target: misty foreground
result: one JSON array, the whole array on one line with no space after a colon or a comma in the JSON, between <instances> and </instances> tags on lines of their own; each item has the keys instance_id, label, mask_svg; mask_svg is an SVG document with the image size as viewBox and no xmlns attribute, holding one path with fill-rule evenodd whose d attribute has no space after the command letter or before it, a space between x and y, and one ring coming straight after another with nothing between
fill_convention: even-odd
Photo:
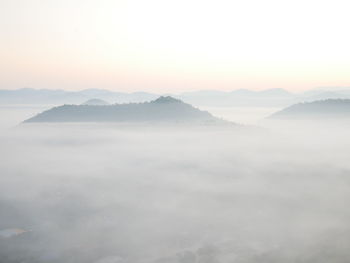
<instances>
[{"instance_id":1,"label":"misty foreground","mask_svg":"<svg viewBox=\"0 0 350 263\"><path fill-rule=\"evenodd\" d=\"M258 133L228 128L210 127L139 127L88 125L73 125L25 125L2 134L0 140L2 160L0 164L0 262L101 263L191 263L242 262L246 263L317 262L350 262L350 232L349 225L350 213L347 207L350 200L350 165L348 161L350 141L345 130L328 130L327 134L305 131L301 137L288 133Z\"/></svg>"}]
</instances>

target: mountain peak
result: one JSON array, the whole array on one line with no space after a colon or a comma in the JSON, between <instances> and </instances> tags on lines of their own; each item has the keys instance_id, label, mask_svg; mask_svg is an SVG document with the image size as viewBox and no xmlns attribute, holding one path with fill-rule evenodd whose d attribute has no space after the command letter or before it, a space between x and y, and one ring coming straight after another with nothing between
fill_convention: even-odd
<instances>
[{"instance_id":1,"label":"mountain peak","mask_svg":"<svg viewBox=\"0 0 350 263\"><path fill-rule=\"evenodd\" d=\"M113 122L134 123L138 122L159 123L215 123L221 124L226 122L213 116L209 112L200 110L190 105L170 96L163 96L151 102L122 104L116 104L107 106L85 105L65 105L52 108L37 115L25 121L26 122Z\"/></svg>"},{"instance_id":2,"label":"mountain peak","mask_svg":"<svg viewBox=\"0 0 350 263\"><path fill-rule=\"evenodd\" d=\"M173 98L174 97L168 96L162 96L157 99L151 102L154 103L184 103L181 100Z\"/></svg>"},{"instance_id":3,"label":"mountain peak","mask_svg":"<svg viewBox=\"0 0 350 263\"><path fill-rule=\"evenodd\" d=\"M82 105L94 105L96 106L109 105L109 103L103 100L99 99L91 99L81 104Z\"/></svg>"}]
</instances>

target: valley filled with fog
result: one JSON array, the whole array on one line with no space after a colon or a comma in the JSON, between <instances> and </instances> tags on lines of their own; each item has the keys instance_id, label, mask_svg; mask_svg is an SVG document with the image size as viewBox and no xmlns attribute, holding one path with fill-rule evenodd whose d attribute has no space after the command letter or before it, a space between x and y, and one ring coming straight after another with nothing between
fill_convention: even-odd
<instances>
[{"instance_id":1,"label":"valley filled with fog","mask_svg":"<svg viewBox=\"0 0 350 263\"><path fill-rule=\"evenodd\" d=\"M0 263L350 263L350 135L350 35L346 33L350 24L350 1L326 0L209 1L191 0L170 1L156 0L59 0L0 0Z\"/></svg>"},{"instance_id":2,"label":"valley filled with fog","mask_svg":"<svg viewBox=\"0 0 350 263\"><path fill-rule=\"evenodd\" d=\"M269 122L261 120L270 114L269 109L229 109L220 116L215 111L210 112L219 117L236 117L240 124L260 124L256 126L159 125L143 124L63 124L18 124L45 108L1 108L0 161L0 256L2 262L125 263L150 263L283 262L350 262L348 247L350 236L348 203L350 199L349 154L350 139L347 135L347 126L336 124L287 124L281 121Z\"/></svg>"}]
</instances>

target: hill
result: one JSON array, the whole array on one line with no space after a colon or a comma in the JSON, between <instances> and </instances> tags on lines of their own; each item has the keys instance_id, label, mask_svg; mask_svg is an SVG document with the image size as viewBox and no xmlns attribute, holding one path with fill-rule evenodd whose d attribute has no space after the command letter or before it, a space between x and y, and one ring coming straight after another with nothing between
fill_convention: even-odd
<instances>
[{"instance_id":1,"label":"hill","mask_svg":"<svg viewBox=\"0 0 350 263\"><path fill-rule=\"evenodd\" d=\"M109 103L103 100L99 99L91 99L85 102L81 104L84 105L101 105L99 106L104 105L109 105Z\"/></svg>"},{"instance_id":2,"label":"hill","mask_svg":"<svg viewBox=\"0 0 350 263\"><path fill-rule=\"evenodd\" d=\"M166 97L160 97L157 99L149 102L141 103L118 104L112 105L65 105L52 108L37 115L25 121L26 122L111 122L176 122L199 123L197 122L223 123L224 121L213 116L208 112L197 109L190 105L172 97L168 96Z\"/></svg>"},{"instance_id":3,"label":"hill","mask_svg":"<svg viewBox=\"0 0 350 263\"><path fill-rule=\"evenodd\" d=\"M326 100L322 100L310 102L302 103L295 104L273 114L268 118L273 119L329 119L350 118L350 99L328 99Z\"/></svg>"}]
</instances>

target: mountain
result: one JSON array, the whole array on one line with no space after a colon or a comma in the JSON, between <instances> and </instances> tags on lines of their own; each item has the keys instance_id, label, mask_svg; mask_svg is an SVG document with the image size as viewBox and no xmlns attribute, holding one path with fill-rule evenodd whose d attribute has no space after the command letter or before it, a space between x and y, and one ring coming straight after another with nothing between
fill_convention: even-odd
<instances>
[{"instance_id":1,"label":"mountain","mask_svg":"<svg viewBox=\"0 0 350 263\"><path fill-rule=\"evenodd\" d=\"M350 99L350 88L345 88L330 87L328 88L320 88L307 91L303 93L291 93L286 90L278 88L257 91L246 89L238 89L230 91L206 90L201 90L181 93L177 95L168 94L185 102L196 106L219 107L283 107L302 102L329 99ZM46 89L37 89L25 88L16 90L0 90L0 104L33 104L50 105L73 104L80 104L91 99L98 99L107 101L111 103L135 103L151 101L159 97L158 94L143 92L135 92L131 93L119 92L102 89L87 89L79 91L54 90Z\"/></svg>"},{"instance_id":2,"label":"mountain","mask_svg":"<svg viewBox=\"0 0 350 263\"><path fill-rule=\"evenodd\" d=\"M109 103L103 100L99 99L91 99L85 102L81 104L84 105L101 105L99 106L104 105L109 105Z\"/></svg>"},{"instance_id":3,"label":"mountain","mask_svg":"<svg viewBox=\"0 0 350 263\"><path fill-rule=\"evenodd\" d=\"M327 119L350 118L350 99L328 99L326 100L322 100L311 102L301 103L295 104L273 114L268 118L273 119Z\"/></svg>"},{"instance_id":4,"label":"mountain","mask_svg":"<svg viewBox=\"0 0 350 263\"><path fill-rule=\"evenodd\" d=\"M90 99L99 99L109 101L115 103L144 102L155 99L160 95L145 92L141 92L127 93L117 92L101 89L89 89L78 91L53 90L47 89L42 89L22 88L24 89L12 90L0 90L0 104L70 104L80 104Z\"/></svg>"},{"instance_id":5,"label":"mountain","mask_svg":"<svg viewBox=\"0 0 350 263\"><path fill-rule=\"evenodd\" d=\"M43 112L25 121L30 123L37 122L126 122L172 122L201 123L223 123L226 122L213 116L208 112L199 110L188 104L169 96L165 97L162 96L155 100L149 102L139 103L120 104L108 105L65 105L53 108Z\"/></svg>"},{"instance_id":6,"label":"mountain","mask_svg":"<svg viewBox=\"0 0 350 263\"><path fill-rule=\"evenodd\" d=\"M350 99L350 89L348 88L340 88L335 87L331 88L320 88L307 91L303 93L301 97L306 101L324 100L329 99Z\"/></svg>"},{"instance_id":7,"label":"mountain","mask_svg":"<svg viewBox=\"0 0 350 263\"><path fill-rule=\"evenodd\" d=\"M265 96L276 97L281 98L286 97L288 98L292 96L293 95L289 92L283 89L279 88L273 88L275 89L271 89L263 90L255 93L259 96Z\"/></svg>"},{"instance_id":8,"label":"mountain","mask_svg":"<svg viewBox=\"0 0 350 263\"><path fill-rule=\"evenodd\" d=\"M79 91L52 90L48 89L39 89L26 88L15 90L0 90L0 104L51 104L55 105L64 104L80 104L91 99L98 99L105 100L112 103L120 103L143 102L154 100L160 96L158 94L143 92L138 92L128 93L118 92L101 89L87 89ZM215 90L202 90L191 92L185 92L178 95L171 95L190 104L198 106L233 107L238 106L284 106L296 102L293 101L294 95L283 89L270 89L262 91L255 91L244 89L239 89L228 92Z\"/></svg>"}]
</instances>

